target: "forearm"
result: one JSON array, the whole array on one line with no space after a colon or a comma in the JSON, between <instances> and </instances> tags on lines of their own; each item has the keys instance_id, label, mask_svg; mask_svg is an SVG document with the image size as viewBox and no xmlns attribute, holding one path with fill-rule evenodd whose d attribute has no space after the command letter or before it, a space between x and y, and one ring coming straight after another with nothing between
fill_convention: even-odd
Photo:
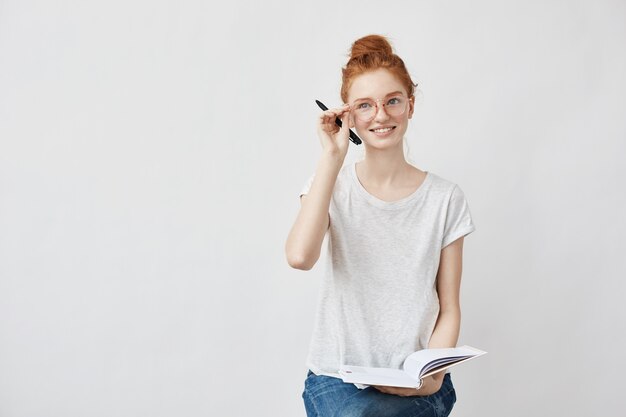
<instances>
[{"instance_id":1,"label":"forearm","mask_svg":"<svg viewBox=\"0 0 626 417\"><path fill-rule=\"evenodd\" d=\"M453 307L448 307L439 314L435 327L430 339L428 347L431 348L439 348L456 347L460 330L460 324L461 314L460 309L457 305Z\"/></svg>"},{"instance_id":2,"label":"forearm","mask_svg":"<svg viewBox=\"0 0 626 417\"><path fill-rule=\"evenodd\" d=\"M319 257L322 243L328 227L329 217L329 206L337 176L344 160L331 153L323 153L316 170L315 177L306 198L306 204L302 204L296 220L288 236L285 249L288 262L292 267L306 270L311 269Z\"/></svg>"}]
</instances>

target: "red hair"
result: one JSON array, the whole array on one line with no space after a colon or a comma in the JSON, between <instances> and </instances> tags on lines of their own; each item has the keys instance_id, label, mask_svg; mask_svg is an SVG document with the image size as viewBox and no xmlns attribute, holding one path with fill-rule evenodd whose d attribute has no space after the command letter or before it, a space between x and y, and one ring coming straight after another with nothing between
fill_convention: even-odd
<instances>
[{"instance_id":1,"label":"red hair","mask_svg":"<svg viewBox=\"0 0 626 417\"><path fill-rule=\"evenodd\" d=\"M378 35L368 35L357 40L353 43L351 48L350 57L346 65L342 70L342 77L341 98L345 104L348 98L348 92L354 78L366 72L383 68L388 70L397 77L399 81L403 84L409 97L413 96L415 88L418 84L414 84L408 72L402 59L394 53L391 45L385 37Z\"/></svg>"}]
</instances>

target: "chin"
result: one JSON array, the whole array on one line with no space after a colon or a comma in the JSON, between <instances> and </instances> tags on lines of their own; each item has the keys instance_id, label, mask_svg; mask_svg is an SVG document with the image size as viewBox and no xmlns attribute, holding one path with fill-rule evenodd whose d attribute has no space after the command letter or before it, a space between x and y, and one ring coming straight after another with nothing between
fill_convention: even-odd
<instances>
[{"instance_id":1,"label":"chin","mask_svg":"<svg viewBox=\"0 0 626 417\"><path fill-rule=\"evenodd\" d=\"M366 136L362 136L358 135L363 139L364 143L370 147L378 149L385 149L394 148L398 146L403 146L403 142L402 137L392 137L381 139L381 138Z\"/></svg>"}]
</instances>

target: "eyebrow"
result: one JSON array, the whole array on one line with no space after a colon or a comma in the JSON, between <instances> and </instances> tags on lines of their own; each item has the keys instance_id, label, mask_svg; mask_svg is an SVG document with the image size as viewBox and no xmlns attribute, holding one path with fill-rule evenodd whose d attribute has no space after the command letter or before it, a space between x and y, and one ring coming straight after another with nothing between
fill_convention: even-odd
<instances>
[{"instance_id":1,"label":"eyebrow","mask_svg":"<svg viewBox=\"0 0 626 417\"><path fill-rule=\"evenodd\" d=\"M389 93L384 96L385 98L391 96L391 95L402 94L402 91L394 91ZM353 101L356 101L368 99L373 99L370 97L366 97L362 98L358 98Z\"/></svg>"}]
</instances>

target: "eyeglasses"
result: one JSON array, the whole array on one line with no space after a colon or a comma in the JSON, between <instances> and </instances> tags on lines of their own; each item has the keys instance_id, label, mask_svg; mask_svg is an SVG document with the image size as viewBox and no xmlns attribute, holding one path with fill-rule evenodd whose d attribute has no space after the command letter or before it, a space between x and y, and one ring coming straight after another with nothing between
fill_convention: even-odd
<instances>
[{"instance_id":1,"label":"eyeglasses","mask_svg":"<svg viewBox=\"0 0 626 417\"><path fill-rule=\"evenodd\" d=\"M374 100L372 99L364 99L356 100L351 106L352 109L356 118L363 122L368 122L374 119L378 111L378 102L386 101L382 105L388 115L392 117L401 116L406 111L409 98L402 95L395 95L387 98Z\"/></svg>"}]
</instances>

